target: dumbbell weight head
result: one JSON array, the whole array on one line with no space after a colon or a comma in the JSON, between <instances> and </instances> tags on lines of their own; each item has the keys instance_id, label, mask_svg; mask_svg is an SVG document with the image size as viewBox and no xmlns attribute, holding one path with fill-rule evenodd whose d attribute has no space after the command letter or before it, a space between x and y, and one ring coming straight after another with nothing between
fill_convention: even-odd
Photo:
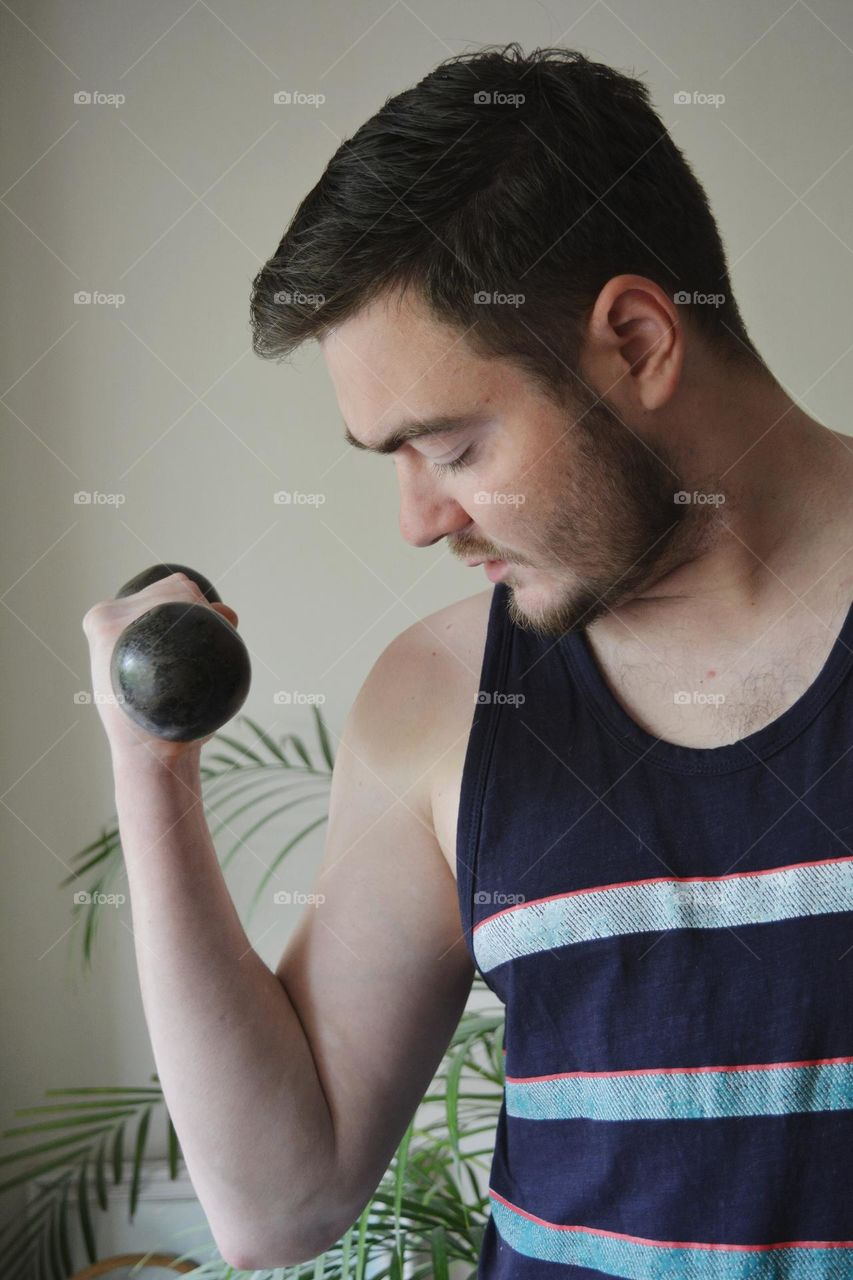
<instances>
[{"instance_id":1,"label":"dumbbell weight head","mask_svg":"<svg viewBox=\"0 0 853 1280\"><path fill-rule=\"evenodd\" d=\"M212 734L235 715L247 697L252 676L248 651L236 628L222 615L205 604L173 601L155 605L124 629L113 648L110 670L112 687L121 706L134 722L153 736L171 741L192 742ZM138 575L121 588L117 598L132 595L164 577L180 571L196 583L210 603L221 603L220 597L206 577L184 566L159 564Z\"/></svg>"},{"instance_id":2,"label":"dumbbell weight head","mask_svg":"<svg viewBox=\"0 0 853 1280\"><path fill-rule=\"evenodd\" d=\"M184 565L159 563L152 566L124 584L115 597L122 598L140 591L155 582L175 573L182 573L195 582L210 603L222 603L221 598L211 583L204 575Z\"/></svg>"}]
</instances>

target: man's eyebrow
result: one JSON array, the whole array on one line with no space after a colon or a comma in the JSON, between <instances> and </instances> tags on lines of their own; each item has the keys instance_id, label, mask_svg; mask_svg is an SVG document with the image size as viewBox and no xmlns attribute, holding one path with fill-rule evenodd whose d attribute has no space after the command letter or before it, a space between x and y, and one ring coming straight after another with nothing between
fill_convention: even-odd
<instances>
[{"instance_id":1,"label":"man's eyebrow","mask_svg":"<svg viewBox=\"0 0 853 1280\"><path fill-rule=\"evenodd\" d=\"M481 412L470 412L459 415L440 415L424 421L415 420L407 421L402 424L376 445L367 445L355 438L345 422L344 437L347 443L356 448L384 455L391 454L408 441L432 434L443 434L474 426L479 426L487 416Z\"/></svg>"}]
</instances>

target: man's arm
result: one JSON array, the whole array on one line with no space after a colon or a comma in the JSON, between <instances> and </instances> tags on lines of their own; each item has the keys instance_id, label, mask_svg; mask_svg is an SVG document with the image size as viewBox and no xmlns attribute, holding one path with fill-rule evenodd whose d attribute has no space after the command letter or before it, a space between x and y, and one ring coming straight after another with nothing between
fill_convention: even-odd
<instances>
[{"instance_id":1,"label":"man's arm","mask_svg":"<svg viewBox=\"0 0 853 1280\"><path fill-rule=\"evenodd\" d=\"M228 892L202 810L198 764L187 763L170 770L114 761L117 809L130 890L135 946L145 1013L158 1072L193 1183L223 1256L240 1269L290 1264L314 1257L336 1241L371 1196L434 1074L466 1003L474 973L462 941L454 881L432 831L426 771L434 755L425 715L435 718L438 671L415 627L397 637L376 661L345 723L333 773L325 854L313 887L326 900L306 908L274 974L252 949Z\"/></svg>"},{"instance_id":2,"label":"man's arm","mask_svg":"<svg viewBox=\"0 0 853 1280\"><path fill-rule=\"evenodd\" d=\"M336 1170L323 1218L338 1221L330 1245L355 1221L378 1185L444 1055L470 993L474 971L464 944L455 881L435 836L427 773L447 745L441 710L453 693L447 669L453 658L436 649L433 634L416 623L388 646L369 674L346 720L336 757L326 849L313 888L323 901L305 910L276 970L306 1033L333 1124Z\"/></svg>"}]
</instances>

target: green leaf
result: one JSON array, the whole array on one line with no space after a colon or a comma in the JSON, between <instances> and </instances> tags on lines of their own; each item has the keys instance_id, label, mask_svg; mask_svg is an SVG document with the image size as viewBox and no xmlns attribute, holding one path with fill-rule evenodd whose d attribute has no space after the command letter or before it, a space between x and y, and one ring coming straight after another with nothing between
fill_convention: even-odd
<instances>
[{"instance_id":1,"label":"green leaf","mask_svg":"<svg viewBox=\"0 0 853 1280\"><path fill-rule=\"evenodd\" d=\"M290 767L289 763L281 749L268 734L247 715L243 714L238 718L246 722L259 739L263 742L272 755L276 757L286 767Z\"/></svg>"},{"instance_id":2,"label":"green leaf","mask_svg":"<svg viewBox=\"0 0 853 1280\"><path fill-rule=\"evenodd\" d=\"M355 1280L364 1280L364 1275L367 1256L366 1234L371 1210L371 1206L369 1202L360 1215L358 1221L359 1225L358 1230L357 1249L356 1272Z\"/></svg>"},{"instance_id":3,"label":"green leaf","mask_svg":"<svg viewBox=\"0 0 853 1280\"><path fill-rule=\"evenodd\" d=\"M114 825L112 828L103 827L101 835L90 844L73 856L72 859L82 857L99 848L118 831Z\"/></svg>"},{"instance_id":4,"label":"green leaf","mask_svg":"<svg viewBox=\"0 0 853 1280\"><path fill-rule=\"evenodd\" d=\"M167 1129L168 1151L169 1173L170 1179L174 1180L178 1175L178 1163L180 1155L180 1146L177 1134L171 1116L167 1111Z\"/></svg>"},{"instance_id":5,"label":"green leaf","mask_svg":"<svg viewBox=\"0 0 853 1280\"><path fill-rule=\"evenodd\" d=\"M316 703L310 703L311 709L315 716L317 733L321 748L322 753L331 773L334 766L334 756L327 730Z\"/></svg>"},{"instance_id":6,"label":"green leaf","mask_svg":"<svg viewBox=\"0 0 853 1280\"><path fill-rule=\"evenodd\" d=\"M398 1258L401 1252L401 1238L400 1213L403 1197L408 1159L408 1152L412 1136L414 1118L409 1124L396 1153L394 1183L394 1219L395 1241Z\"/></svg>"},{"instance_id":7,"label":"green leaf","mask_svg":"<svg viewBox=\"0 0 853 1280\"><path fill-rule=\"evenodd\" d=\"M110 838L95 856L59 883L58 888L64 888L78 880L95 866L117 852L120 845L118 829L110 834ZM79 854L74 856L78 858Z\"/></svg>"},{"instance_id":8,"label":"green leaf","mask_svg":"<svg viewBox=\"0 0 853 1280\"><path fill-rule=\"evenodd\" d=\"M465 1066L470 1047L477 1038L477 1032L473 1032L463 1042L452 1056L449 1069L447 1073L447 1092L446 1111L449 1135L453 1151L458 1159L461 1155L459 1144L459 1130L458 1107L459 1088L462 1071Z\"/></svg>"},{"instance_id":9,"label":"green leaf","mask_svg":"<svg viewBox=\"0 0 853 1280\"><path fill-rule=\"evenodd\" d=\"M307 800L321 798L327 793L323 791L300 795L275 809L260 819L247 831L240 836L222 860L222 866L227 866L236 851L247 843L251 837L267 823L278 814ZM297 783L291 783L288 788L280 787L263 797L264 801L278 795L283 791L306 785L301 781ZM259 802L256 798L245 805L234 814L229 816L229 821L238 816L246 808L257 806ZM212 831L212 836L217 833Z\"/></svg>"},{"instance_id":10,"label":"green leaf","mask_svg":"<svg viewBox=\"0 0 853 1280\"><path fill-rule=\"evenodd\" d=\"M88 1262L92 1265L97 1259L97 1247L91 1219L87 1173L87 1163L85 1159L81 1164L77 1190L78 1213L80 1220L82 1234L87 1252Z\"/></svg>"},{"instance_id":11,"label":"green leaf","mask_svg":"<svg viewBox=\"0 0 853 1280\"><path fill-rule=\"evenodd\" d=\"M342 1239L341 1273L340 1280L349 1280L351 1244L354 1227L352 1224L345 1233Z\"/></svg>"},{"instance_id":12,"label":"green leaf","mask_svg":"<svg viewBox=\"0 0 853 1280\"><path fill-rule=\"evenodd\" d=\"M231 757L228 757L219 753L215 753L207 757L207 759L221 762L229 766L229 768L236 769L241 766Z\"/></svg>"},{"instance_id":13,"label":"green leaf","mask_svg":"<svg viewBox=\"0 0 853 1280\"><path fill-rule=\"evenodd\" d=\"M103 1120L121 1117L134 1114L132 1108L123 1110L106 1112L94 1117L90 1115L72 1117L61 1120L53 1120L31 1125L17 1127L4 1131L4 1136L10 1137L47 1130L52 1131L65 1128L90 1125L94 1119ZM75 1135L75 1141L80 1136Z\"/></svg>"},{"instance_id":14,"label":"green leaf","mask_svg":"<svg viewBox=\"0 0 853 1280\"><path fill-rule=\"evenodd\" d=\"M82 1134L76 1133L66 1137L60 1138L48 1143L42 1143L23 1151L11 1153L0 1157L0 1166L12 1164L16 1161L34 1156L44 1152L69 1146L79 1142L84 1139L95 1136L111 1126L102 1126Z\"/></svg>"},{"instance_id":15,"label":"green leaf","mask_svg":"<svg viewBox=\"0 0 853 1280\"><path fill-rule=\"evenodd\" d=\"M45 1090L45 1096L111 1095L119 1094L124 1095L128 1094L135 1095L155 1095L162 1098L162 1088L146 1086L137 1087L127 1086L86 1086L73 1088L50 1088Z\"/></svg>"},{"instance_id":16,"label":"green leaf","mask_svg":"<svg viewBox=\"0 0 853 1280\"><path fill-rule=\"evenodd\" d=\"M68 1164L73 1162L76 1158L88 1155L90 1147L83 1147L71 1153L66 1153L60 1158L38 1166L34 1169L26 1171L0 1185L0 1193L19 1185L26 1183L35 1178L39 1178L57 1168L67 1169Z\"/></svg>"},{"instance_id":17,"label":"green leaf","mask_svg":"<svg viewBox=\"0 0 853 1280\"><path fill-rule=\"evenodd\" d=\"M237 740L220 732L215 735L216 740L220 740L225 742L239 752L257 764L263 764L265 763L259 755Z\"/></svg>"},{"instance_id":18,"label":"green leaf","mask_svg":"<svg viewBox=\"0 0 853 1280\"><path fill-rule=\"evenodd\" d=\"M68 1230L68 1204L70 1180L65 1182L61 1195L58 1213L58 1239L63 1268L63 1280L75 1270L74 1263L71 1251Z\"/></svg>"},{"instance_id":19,"label":"green leaf","mask_svg":"<svg viewBox=\"0 0 853 1280\"><path fill-rule=\"evenodd\" d=\"M27 1108L16 1109L14 1114L19 1116L31 1114L45 1114L81 1110L91 1110L100 1111L102 1115L95 1118L103 1118L103 1111L118 1106L117 1102L112 1098L108 1100L59 1104L51 1105L40 1105ZM135 1105L150 1101L150 1098L127 1098L126 1106ZM13 1132L8 1130L4 1133Z\"/></svg>"},{"instance_id":20,"label":"green leaf","mask_svg":"<svg viewBox=\"0 0 853 1280\"><path fill-rule=\"evenodd\" d=\"M250 912L252 911L265 887L288 852L293 848L313 830L324 822L328 821L328 814L324 813L305 827L284 846L277 854L263 875L250 905Z\"/></svg>"},{"instance_id":21,"label":"green leaf","mask_svg":"<svg viewBox=\"0 0 853 1280\"><path fill-rule=\"evenodd\" d=\"M115 1186L122 1181L123 1161L124 1123L122 1122L115 1131L112 1154L113 1181Z\"/></svg>"},{"instance_id":22,"label":"green leaf","mask_svg":"<svg viewBox=\"0 0 853 1280\"><path fill-rule=\"evenodd\" d=\"M33 1253L37 1246L37 1239L45 1231L43 1218L52 1212L54 1202L47 1200L35 1209L32 1205L26 1206L23 1221L19 1223L18 1217L14 1221L14 1225L18 1227L17 1232L3 1239L2 1259L5 1275L4 1280L16 1280L20 1274L23 1280L29 1280ZM8 1231L13 1223L9 1223L3 1231Z\"/></svg>"},{"instance_id":23,"label":"green leaf","mask_svg":"<svg viewBox=\"0 0 853 1280\"><path fill-rule=\"evenodd\" d=\"M282 740L284 746L290 741L293 745L294 749L310 771L314 774L318 772L315 768L308 752L300 737L292 732L284 736Z\"/></svg>"},{"instance_id":24,"label":"green leaf","mask_svg":"<svg viewBox=\"0 0 853 1280\"><path fill-rule=\"evenodd\" d=\"M218 797L215 806L206 806L211 820L217 819L216 827L211 825L211 834L214 838L221 830L235 820L243 811L305 784L305 779L298 779L283 785L279 780L266 777L243 779L226 795ZM268 788L262 795L255 795L237 809L232 811L224 818L219 818L220 810L236 798L259 786Z\"/></svg>"},{"instance_id":25,"label":"green leaf","mask_svg":"<svg viewBox=\"0 0 853 1280\"><path fill-rule=\"evenodd\" d=\"M151 1113L150 1106L141 1115L137 1130L135 1146L133 1171L130 1194L129 1213L129 1219L132 1221L135 1214L139 1191L141 1175L142 1161L144 1157L146 1139Z\"/></svg>"},{"instance_id":26,"label":"green leaf","mask_svg":"<svg viewBox=\"0 0 853 1280\"><path fill-rule=\"evenodd\" d=\"M97 904L93 901L88 904L84 937L84 956L87 967L91 967L92 950L98 917L98 913L96 909Z\"/></svg>"},{"instance_id":27,"label":"green leaf","mask_svg":"<svg viewBox=\"0 0 853 1280\"><path fill-rule=\"evenodd\" d=\"M96 1176L95 1181L99 1207L105 1212L108 1208L108 1196L106 1180L106 1147L107 1139L103 1138L99 1145L95 1164Z\"/></svg>"},{"instance_id":28,"label":"green leaf","mask_svg":"<svg viewBox=\"0 0 853 1280\"><path fill-rule=\"evenodd\" d=\"M51 1275L57 1280L65 1280L68 1274L62 1254L60 1243L60 1202L55 1200L50 1229L50 1259Z\"/></svg>"},{"instance_id":29,"label":"green leaf","mask_svg":"<svg viewBox=\"0 0 853 1280\"><path fill-rule=\"evenodd\" d=\"M38 1279L56 1280L52 1259L52 1231L53 1215L42 1238L42 1247L39 1258Z\"/></svg>"},{"instance_id":30,"label":"green leaf","mask_svg":"<svg viewBox=\"0 0 853 1280\"><path fill-rule=\"evenodd\" d=\"M444 1227L436 1227L430 1233L429 1237L432 1259L433 1274L434 1280L449 1280L449 1275L446 1233Z\"/></svg>"}]
</instances>

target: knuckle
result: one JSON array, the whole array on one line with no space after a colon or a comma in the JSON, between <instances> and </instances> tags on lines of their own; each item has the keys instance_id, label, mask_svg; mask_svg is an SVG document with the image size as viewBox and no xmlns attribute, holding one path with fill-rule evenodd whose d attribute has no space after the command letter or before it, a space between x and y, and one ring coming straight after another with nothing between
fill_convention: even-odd
<instances>
[{"instance_id":1,"label":"knuckle","mask_svg":"<svg viewBox=\"0 0 853 1280\"><path fill-rule=\"evenodd\" d=\"M174 581L178 584L189 589L193 596L199 598L205 598L203 592L196 582L187 575L180 572L171 575L169 580Z\"/></svg>"},{"instance_id":2,"label":"knuckle","mask_svg":"<svg viewBox=\"0 0 853 1280\"><path fill-rule=\"evenodd\" d=\"M84 633L88 635L101 615L103 610L103 602L99 602L89 608L82 620L82 628Z\"/></svg>"}]
</instances>

